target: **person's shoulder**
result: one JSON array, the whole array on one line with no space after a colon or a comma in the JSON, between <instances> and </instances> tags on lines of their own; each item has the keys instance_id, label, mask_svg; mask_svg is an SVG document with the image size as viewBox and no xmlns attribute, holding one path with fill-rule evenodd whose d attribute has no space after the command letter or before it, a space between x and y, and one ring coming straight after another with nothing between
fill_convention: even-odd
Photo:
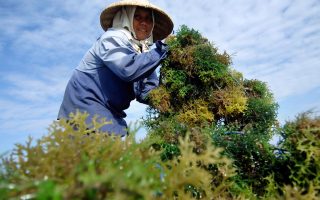
<instances>
[{"instance_id":1,"label":"person's shoulder","mask_svg":"<svg viewBox=\"0 0 320 200\"><path fill-rule=\"evenodd\" d=\"M123 40L128 40L128 38L125 32L124 33L121 29L109 28L102 36L102 38L119 38Z\"/></svg>"},{"instance_id":2,"label":"person's shoulder","mask_svg":"<svg viewBox=\"0 0 320 200\"><path fill-rule=\"evenodd\" d=\"M107 43L111 42L114 45L118 46L127 47L131 48L132 45L129 38L130 37L129 32L124 29L110 28L99 38L98 42L100 43L104 43L107 42Z\"/></svg>"}]
</instances>

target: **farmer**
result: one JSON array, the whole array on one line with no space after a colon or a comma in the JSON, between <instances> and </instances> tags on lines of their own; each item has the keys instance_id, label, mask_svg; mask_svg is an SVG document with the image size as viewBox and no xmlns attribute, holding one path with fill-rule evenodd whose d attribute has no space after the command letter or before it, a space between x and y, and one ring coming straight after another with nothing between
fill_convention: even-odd
<instances>
[{"instance_id":1,"label":"farmer","mask_svg":"<svg viewBox=\"0 0 320 200\"><path fill-rule=\"evenodd\" d=\"M147 96L150 91L158 86L158 78L155 71L165 57L168 51L168 47L160 41L165 38L173 31L173 23L170 17L161 9L145 0L123 0L110 5L100 14L100 22L102 27L106 32L102 34L84 56L79 64L74 71L72 76L67 85L62 104L59 111L58 119L68 119L70 113L74 113L78 111L90 113L86 123L90 123L93 117L97 115L99 119L105 118L108 121L112 120L112 124L104 125L100 130L108 133L123 136L127 134L127 125L125 120L126 114L124 110L128 108L131 101L135 99L142 103L147 103Z\"/></svg>"}]
</instances>

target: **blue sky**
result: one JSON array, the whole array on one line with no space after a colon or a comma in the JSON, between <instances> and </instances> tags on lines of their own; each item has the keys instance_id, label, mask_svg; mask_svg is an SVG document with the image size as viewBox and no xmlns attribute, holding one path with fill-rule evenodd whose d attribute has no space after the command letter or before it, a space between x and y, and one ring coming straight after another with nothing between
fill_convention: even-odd
<instances>
[{"instance_id":1,"label":"blue sky","mask_svg":"<svg viewBox=\"0 0 320 200\"><path fill-rule=\"evenodd\" d=\"M292 119L299 113L313 108L319 115L320 103L320 0L214 0L177 0L173 1L157 0L150 1L167 11L175 22L175 31L183 24L195 29L210 40L222 51L226 51L232 55L234 69L243 73L245 78L252 79L258 79L267 83L280 107L278 117L281 122ZM87 0L78 1L74 0L14 0L8 1L0 0L0 73L0 153L13 148L15 143L25 142L29 135L37 139L47 133L47 128L56 117L63 95L66 84L73 70L77 65L85 52L103 32L100 26L99 16L103 8L115 1ZM134 101L127 111L127 122L133 122L145 115L145 106Z\"/></svg>"}]
</instances>

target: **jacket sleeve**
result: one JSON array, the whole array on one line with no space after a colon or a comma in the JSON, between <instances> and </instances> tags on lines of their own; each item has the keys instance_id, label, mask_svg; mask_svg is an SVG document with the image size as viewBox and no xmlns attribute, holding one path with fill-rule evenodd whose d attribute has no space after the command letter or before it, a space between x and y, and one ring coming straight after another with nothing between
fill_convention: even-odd
<instances>
[{"instance_id":1,"label":"jacket sleeve","mask_svg":"<svg viewBox=\"0 0 320 200\"><path fill-rule=\"evenodd\" d=\"M151 75L152 73L160 63L162 59L166 58L167 50L157 46L156 48L146 52L140 54L136 53L130 43L124 39L119 37L107 37L100 40L101 44L99 46L99 56L107 67L122 80L128 82L134 82L145 78Z\"/></svg>"},{"instance_id":2,"label":"jacket sleeve","mask_svg":"<svg viewBox=\"0 0 320 200\"><path fill-rule=\"evenodd\" d=\"M150 91L155 88L158 87L159 83L159 80L155 70L149 77L134 83L134 87L136 98L137 101L141 103L148 104L147 96Z\"/></svg>"}]
</instances>

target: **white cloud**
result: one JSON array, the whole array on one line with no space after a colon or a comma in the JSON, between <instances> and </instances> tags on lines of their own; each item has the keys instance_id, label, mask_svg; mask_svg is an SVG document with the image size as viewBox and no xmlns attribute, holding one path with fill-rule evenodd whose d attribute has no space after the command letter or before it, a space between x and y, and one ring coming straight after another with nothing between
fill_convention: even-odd
<instances>
[{"instance_id":1,"label":"white cloud","mask_svg":"<svg viewBox=\"0 0 320 200\"><path fill-rule=\"evenodd\" d=\"M47 2L33 2L27 1L17 2L11 6L10 10L6 10L6 17L0 20L0 25L7 28L1 34L12 39L11 44L13 49L17 49L21 52L26 52L32 56L38 56L44 53L52 52L57 54L60 52L66 53L75 51L84 53L84 49L89 47L102 31L98 20L102 6L100 1L82 1L81 5L76 1L62 1L60 0L53 3Z\"/></svg>"},{"instance_id":2,"label":"white cloud","mask_svg":"<svg viewBox=\"0 0 320 200\"><path fill-rule=\"evenodd\" d=\"M277 98L285 98L293 95L306 93L320 85L316 77L319 77L319 70L314 66L319 66L319 60L320 50L316 45L320 43L320 36L319 15L320 7L319 3L314 5L315 1L298 2L290 3L288 0L287 3L267 2L265 1L258 4L250 3L243 6L234 5L234 9L228 10L233 15L226 19L225 17L220 30L223 30L223 34L220 34L222 42L227 47L226 51L237 54L233 57L235 68L244 73L247 78L255 78L264 80L270 85ZM310 10L310 12L305 12L301 15L301 10ZM218 34L214 30L213 34Z\"/></svg>"},{"instance_id":3,"label":"white cloud","mask_svg":"<svg viewBox=\"0 0 320 200\"><path fill-rule=\"evenodd\" d=\"M0 134L15 134L24 135L29 134L36 137L45 134L48 127L56 118L63 95L64 89L67 82L67 78L72 73L63 66L55 66L54 70L46 68L36 69L35 74L10 73L0 79L0 81L5 83L6 87L2 86L0 89L1 94L7 94L0 97Z\"/></svg>"},{"instance_id":4,"label":"white cloud","mask_svg":"<svg viewBox=\"0 0 320 200\"><path fill-rule=\"evenodd\" d=\"M58 107L56 103L48 101L45 103L31 104L25 103L25 104L7 100L2 100L1 98L0 102L1 108L0 110L2 114L0 118L1 122L0 127L1 130L0 133L21 133L19 134L31 133L34 131L39 132L39 130L44 131L49 125L52 121L56 119L56 115Z\"/></svg>"},{"instance_id":5,"label":"white cloud","mask_svg":"<svg viewBox=\"0 0 320 200\"><path fill-rule=\"evenodd\" d=\"M312 90L320 86L320 70L315 69L315 65L320 67L320 61L314 57L310 59L306 58L306 59L297 63L291 63L283 64L284 69L271 73L267 74L266 76L262 76L261 79L267 81L276 95L277 99L281 100L280 99L296 95L301 95L306 94Z\"/></svg>"},{"instance_id":6,"label":"white cloud","mask_svg":"<svg viewBox=\"0 0 320 200\"><path fill-rule=\"evenodd\" d=\"M137 120L139 120L146 115L145 114L145 113L140 111L145 111L147 107L145 104L140 103L135 100L130 103L130 107L125 111L127 115L126 121L127 120L129 122L133 122L133 123Z\"/></svg>"},{"instance_id":7,"label":"white cloud","mask_svg":"<svg viewBox=\"0 0 320 200\"><path fill-rule=\"evenodd\" d=\"M7 83L7 87L1 89L3 93L5 93L10 97L14 99L20 99L24 102L45 102L51 99L56 99L57 95L61 95L63 93L68 77L72 74L68 68L62 66L62 67L45 68L37 69L35 74L10 73L0 79ZM32 69L35 70L35 68Z\"/></svg>"}]
</instances>

